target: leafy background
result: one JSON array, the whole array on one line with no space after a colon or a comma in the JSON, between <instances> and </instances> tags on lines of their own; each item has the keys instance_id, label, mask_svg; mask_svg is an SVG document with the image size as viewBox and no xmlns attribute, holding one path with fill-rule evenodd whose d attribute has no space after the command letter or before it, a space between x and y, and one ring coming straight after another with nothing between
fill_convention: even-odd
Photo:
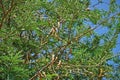
<instances>
[{"instance_id":1,"label":"leafy background","mask_svg":"<svg viewBox=\"0 0 120 80\"><path fill-rule=\"evenodd\" d=\"M0 79L3 80L42 80L71 80L92 79L101 80L108 79L118 80L120 75L119 76L120 70L119 72L120 62L119 44L120 22L120 11L119 13L120 7L118 0L105 0L107 1L99 0L90 0L92 1L86 0L48 0L0 0L0 46Z\"/></svg>"}]
</instances>

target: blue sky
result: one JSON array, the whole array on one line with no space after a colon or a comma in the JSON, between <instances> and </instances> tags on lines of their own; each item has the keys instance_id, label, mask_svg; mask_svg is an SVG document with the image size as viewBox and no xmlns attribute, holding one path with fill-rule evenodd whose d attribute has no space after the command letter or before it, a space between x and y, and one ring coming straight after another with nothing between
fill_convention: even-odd
<instances>
[{"instance_id":1,"label":"blue sky","mask_svg":"<svg viewBox=\"0 0 120 80\"><path fill-rule=\"evenodd\" d=\"M108 11L109 10L109 6L110 0L100 0L104 2L105 3L101 3L97 5L96 5L98 3L98 0L91 0L90 10L91 8L92 10L96 8L97 9ZM98 28L94 31L98 34L101 35L107 32L108 32L108 28L106 27L102 27L102 26ZM113 51L116 55L116 53L120 52L120 33L118 36L117 43L115 48L113 48ZM120 4L120 0L116 0L116 3L119 4ZM97 6L93 7L93 5L95 5ZM120 9L118 10L119 12L120 10Z\"/></svg>"},{"instance_id":2,"label":"blue sky","mask_svg":"<svg viewBox=\"0 0 120 80\"><path fill-rule=\"evenodd\" d=\"M98 6L97 4L95 8L99 9L108 10L109 10L109 6L110 0L91 0L91 5L89 6L92 6L98 3L98 1L103 1L103 3L100 3ZM119 4L120 4L120 0L116 0L116 3Z\"/></svg>"},{"instance_id":3,"label":"blue sky","mask_svg":"<svg viewBox=\"0 0 120 80\"><path fill-rule=\"evenodd\" d=\"M103 3L96 6L95 7L92 7L94 5L98 3L98 0L91 0L91 4L90 7L93 10L94 8L100 9L100 10L105 10L105 11L108 11L109 10L109 3L110 3L110 0L101 0L101 1L104 1L105 3ZM112 50L114 54L120 53L120 34L118 35L118 39L117 40L115 48L113 48L113 50ZM102 27L102 26L94 31L100 35L101 35L105 33L108 32L108 28L107 27ZM109 60L107 62L109 65L112 65L114 69L119 67L118 67L120 64L115 63L113 60ZM120 5L120 0L116 0L116 3ZM102 80L108 80L105 77ZM120 12L120 8L117 11ZM113 74L115 74L113 73ZM100 1L100 0L99 0ZM103 41L102 42L103 42Z\"/></svg>"}]
</instances>

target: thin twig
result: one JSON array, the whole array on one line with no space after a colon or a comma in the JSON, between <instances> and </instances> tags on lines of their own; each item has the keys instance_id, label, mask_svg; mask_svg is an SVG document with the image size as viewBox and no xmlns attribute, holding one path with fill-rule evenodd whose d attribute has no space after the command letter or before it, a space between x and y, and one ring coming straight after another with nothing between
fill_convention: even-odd
<instances>
[{"instance_id":1,"label":"thin twig","mask_svg":"<svg viewBox=\"0 0 120 80\"><path fill-rule=\"evenodd\" d=\"M14 6L14 0L12 0L11 3L11 5L9 9L5 12L5 11L4 9L4 14L1 21L0 25L0 29L2 26L4 21L7 16L11 11ZM1 1L2 1L3 0L1 0Z\"/></svg>"},{"instance_id":2,"label":"thin twig","mask_svg":"<svg viewBox=\"0 0 120 80\"><path fill-rule=\"evenodd\" d=\"M0 4L3 11L3 14L5 14L5 12L3 2L4 1L0 0Z\"/></svg>"},{"instance_id":3,"label":"thin twig","mask_svg":"<svg viewBox=\"0 0 120 80\"><path fill-rule=\"evenodd\" d=\"M115 54L117 55L111 56L110 57L103 59L105 60L101 60L103 61L98 63L99 64L93 65L74 65L70 64L72 65L65 64L61 64L64 65L64 69L66 67L67 68L74 67L75 68L79 68L77 67L81 68L79 67L86 68L97 67L101 64L107 60L111 59L112 58L120 56L120 54Z\"/></svg>"},{"instance_id":4,"label":"thin twig","mask_svg":"<svg viewBox=\"0 0 120 80\"><path fill-rule=\"evenodd\" d=\"M43 67L41 68L43 69L41 69L31 78L28 80L34 80L34 78L36 78L40 73L41 75L41 72L47 68L52 64L56 62L57 59L53 60L55 61L50 60L52 61L50 62Z\"/></svg>"}]
</instances>

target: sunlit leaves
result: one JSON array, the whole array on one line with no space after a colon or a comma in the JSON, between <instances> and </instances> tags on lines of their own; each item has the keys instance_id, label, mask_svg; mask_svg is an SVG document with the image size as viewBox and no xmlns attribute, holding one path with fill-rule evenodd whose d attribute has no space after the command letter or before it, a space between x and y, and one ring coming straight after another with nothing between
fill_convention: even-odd
<instances>
[{"instance_id":1,"label":"sunlit leaves","mask_svg":"<svg viewBox=\"0 0 120 80\"><path fill-rule=\"evenodd\" d=\"M5 18L5 20L1 23L3 23L2 27L0 31L0 68L0 72L2 72L1 79L21 80L23 79L27 80L35 76L37 76L33 79L54 79L59 78L60 80L67 79L98 79L104 76L108 76L110 75L106 72L110 72L111 66L107 65L106 61L113 57L112 50L115 46L118 35L120 31L119 26L119 13L115 14L118 8L115 2L115 0L111 0L110 4L109 11L100 10L96 9L91 9L89 0L27 0L23 1L17 0L13 0L15 4L14 7ZM101 27L106 27L107 31L100 35L95 32L99 29L102 30ZM6 12L9 7L10 7L9 2L12 2L7 0L2 0L4 4ZM3 7L0 11L1 17L3 17ZM118 64L118 57L113 60ZM103 72L107 75L102 76ZM60 67L56 67L60 64L61 61ZM101 0L98 1L102 4ZM18 76L21 77L22 78L18 78ZM3 76L8 76L6 77Z\"/></svg>"},{"instance_id":2,"label":"sunlit leaves","mask_svg":"<svg viewBox=\"0 0 120 80\"><path fill-rule=\"evenodd\" d=\"M8 80L9 79L17 78L16 79L19 77L17 76L21 76L21 78L21 79L25 77L28 77L28 75L23 73L26 73L24 72L28 73L28 70L24 68L26 67L21 66L21 65L23 62L21 53L23 52L21 51L18 52L12 48L9 48L9 51L7 57L6 55L0 56L0 61L1 59L0 65L1 63L0 70L2 72L2 76L3 75L5 76L3 77L8 76ZM24 75L25 76L22 76L20 75ZM15 74L17 75L14 75Z\"/></svg>"}]
</instances>

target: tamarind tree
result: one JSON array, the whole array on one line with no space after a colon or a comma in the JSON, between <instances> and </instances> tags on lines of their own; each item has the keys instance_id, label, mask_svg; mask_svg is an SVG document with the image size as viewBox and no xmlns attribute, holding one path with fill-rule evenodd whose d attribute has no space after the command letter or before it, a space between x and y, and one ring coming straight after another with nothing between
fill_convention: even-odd
<instances>
[{"instance_id":1,"label":"tamarind tree","mask_svg":"<svg viewBox=\"0 0 120 80\"><path fill-rule=\"evenodd\" d=\"M119 43L118 39L120 35L120 6L115 0L111 0L105 3L103 0L95 0L98 2L94 5L91 5L91 1L87 0L0 0L0 80L80 80L84 79L87 80L91 79L92 80L113 79L118 80L120 75L120 69L119 71L120 63L120 51L114 54L113 50ZM100 4L105 4L109 6L108 10L94 8ZM106 32L101 30L106 29ZM101 32L99 34L98 30Z\"/></svg>"}]
</instances>

